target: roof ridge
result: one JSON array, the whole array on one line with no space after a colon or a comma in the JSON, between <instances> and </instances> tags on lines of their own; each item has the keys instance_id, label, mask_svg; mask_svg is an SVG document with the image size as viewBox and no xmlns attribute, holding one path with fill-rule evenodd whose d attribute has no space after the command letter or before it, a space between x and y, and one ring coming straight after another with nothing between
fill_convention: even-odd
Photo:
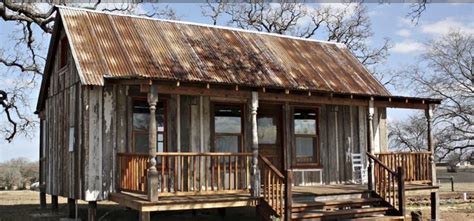
<instances>
[{"instance_id":1,"label":"roof ridge","mask_svg":"<svg viewBox=\"0 0 474 221\"><path fill-rule=\"evenodd\" d=\"M245 32L250 33L267 35L277 37L299 40L307 41L325 44L331 44L335 45L340 48L348 48L344 43L327 41L309 38L305 38L288 35L284 35L275 33L263 32L253 30L249 30L232 27L226 26L217 25L213 25L201 23L194 22L165 19L135 15L117 13L105 11L101 11L83 8L72 7L59 5L55 5L56 8L61 9L69 10L84 11L94 13L107 14L117 16L122 16L143 19L158 21L175 23L180 24L194 25L198 26L218 29L222 29L240 32Z\"/></svg>"}]
</instances>

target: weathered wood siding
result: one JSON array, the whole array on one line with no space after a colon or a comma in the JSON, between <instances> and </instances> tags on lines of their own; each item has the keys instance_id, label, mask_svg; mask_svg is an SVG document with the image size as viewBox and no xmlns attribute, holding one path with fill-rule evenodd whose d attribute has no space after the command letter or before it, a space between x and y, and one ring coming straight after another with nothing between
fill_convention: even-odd
<instances>
[{"instance_id":1,"label":"weathered wood siding","mask_svg":"<svg viewBox=\"0 0 474 221\"><path fill-rule=\"evenodd\" d=\"M81 161L81 135L80 131L82 118L80 111L82 107L79 99L82 95L82 89L76 67L70 53L68 53L67 64L64 68L59 68L60 62L61 46L55 52L56 55L53 62L53 66L49 80L49 85L45 102L45 108L41 110L41 114L44 118L43 122L41 142L43 146L44 158L41 168L41 174L45 181L44 185L46 193L56 195L72 198L81 198L81 190L80 177L82 172ZM64 37L64 33L61 33L58 41Z\"/></svg>"},{"instance_id":2,"label":"weathered wood siding","mask_svg":"<svg viewBox=\"0 0 474 221\"><path fill-rule=\"evenodd\" d=\"M331 183L342 183L351 182L353 178L352 161L352 157L351 153L362 153L364 157L367 149L367 107L348 106L336 105L321 105L320 110L320 147L322 178L322 183L330 184ZM387 150L387 141L386 112L384 108L381 108L376 111L374 126L377 132L373 136L376 146L376 152ZM309 169L303 172L299 171L295 172L294 177L295 183L308 185L320 183L320 171Z\"/></svg>"}]
</instances>

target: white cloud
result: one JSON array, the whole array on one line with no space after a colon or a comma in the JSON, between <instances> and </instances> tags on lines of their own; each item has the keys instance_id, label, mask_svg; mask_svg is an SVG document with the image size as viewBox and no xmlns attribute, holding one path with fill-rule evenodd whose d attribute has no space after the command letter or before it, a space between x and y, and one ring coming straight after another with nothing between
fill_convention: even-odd
<instances>
[{"instance_id":1,"label":"white cloud","mask_svg":"<svg viewBox=\"0 0 474 221\"><path fill-rule=\"evenodd\" d=\"M361 6L357 3L320 3L320 7L323 8L332 10L331 11L331 13L342 13L346 16L348 17L355 14L358 6L359 7Z\"/></svg>"},{"instance_id":2,"label":"white cloud","mask_svg":"<svg viewBox=\"0 0 474 221\"><path fill-rule=\"evenodd\" d=\"M410 40L406 40L402 42L400 42L395 44L392 50L397 53L418 53L424 50L424 45L421 43L414 41Z\"/></svg>"},{"instance_id":3,"label":"white cloud","mask_svg":"<svg viewBox=\"0 0 474 221\"><path fill-rule=\"evenodd\" d=\"M411 31L407 29L401 29L395 33L398 35L404 37L410 37L411 35Z\"/></svg>"},{"instance_id":4,"label":"white cloud","mask_svg":"<svg viewBox=\"0 0 474 221\"><path fill-rule=\"evenodd\" d=\"M423 33L435 35L444 35L454 30L459 31L461 31L467 34L474 34L474 23L470 22L464 23L463 22L452 17L448 17L444 19L433 23L428 24L424 24L421 26L421 30Z\"/></svg>"},{"instance_id":5,"label":"white cloud","mask_svg":"<svg viewBox=\"0 0 474 221\"><path fill-rule=\"evenodd\" d=\"M410 19L405 17L399 17L398 20L398 24L396 24L400 27L407 28L413 28L415 27L415 23Z\"/></svg>"}]
</instances>

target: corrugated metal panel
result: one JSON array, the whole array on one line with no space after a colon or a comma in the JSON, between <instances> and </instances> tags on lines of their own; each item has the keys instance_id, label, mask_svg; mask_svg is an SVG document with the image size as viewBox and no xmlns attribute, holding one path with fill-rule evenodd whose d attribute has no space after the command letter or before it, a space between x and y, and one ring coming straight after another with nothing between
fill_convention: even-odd
<instances>
[{"instance_id":1,"label":"corrugated metal panel","mask_svg":"<svg viewBox=\"0 0 474 221\"><path fill-rule=\"evenodd\" d=\"M389 92L375 79L351 53L348 49L340 45L290 37L193 24L120 15L61 7L59 10L63 20L82 80L84 85L104 85L104 77L115 78L146 78L239 85L321 91L357 94L389 96Z\"/></svg>"}]
</instances>

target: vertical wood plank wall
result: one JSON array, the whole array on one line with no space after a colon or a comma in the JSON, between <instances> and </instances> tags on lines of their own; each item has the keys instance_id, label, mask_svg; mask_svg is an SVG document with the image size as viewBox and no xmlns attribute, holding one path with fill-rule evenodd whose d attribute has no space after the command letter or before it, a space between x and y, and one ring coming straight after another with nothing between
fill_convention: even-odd
<instances>
[{"instance_id":1,"label":"vertical wood plank wall","mask_svg":"<svg viewBox=\"0 0 474 221\"><path fill-rule=\"evenodd\" d=\"M320 105L320 148L323 179L322 183L328 184L335 183L343 183L353 180L351 153L361 153L365 154L367 146L367 107L333 105ZM378 132L375 136L377 136L378 143L379 151L387 151L387 142L386 111L383 107L377 110L377 120L374 126ZM303 172L298 171L294 173L294 180L296 184L304 184L308 185L320 183L320 172L314 171Z\"/></svg>"},{"instance_id":2,"label":"vertical wood plank wall","mask_svg":"<svg viewBox=\"0 0 474 221\"><path fill-rule=\"evenodd\" d=\"M45 118L43 130L44 135L41 141L44 145L45 160L43 164L41 173L45 178L45 190L47 194L58 195L73 198L81 198L81 188L80 179L76 179L82 172L81 163L81 152L80 150L81 138L80 128L82 117L80 113L81 107L81 102L82 90L78 74L71 56L67 56L67 68L59 68L59 55L53 61L52 72L48 81L49 86L45 102L45 109L41 110L44 114ZM55 54L61 54L59 46ZM64 35L64 33L60 33L60 40Z\"/></svg>"}]
</instances>

